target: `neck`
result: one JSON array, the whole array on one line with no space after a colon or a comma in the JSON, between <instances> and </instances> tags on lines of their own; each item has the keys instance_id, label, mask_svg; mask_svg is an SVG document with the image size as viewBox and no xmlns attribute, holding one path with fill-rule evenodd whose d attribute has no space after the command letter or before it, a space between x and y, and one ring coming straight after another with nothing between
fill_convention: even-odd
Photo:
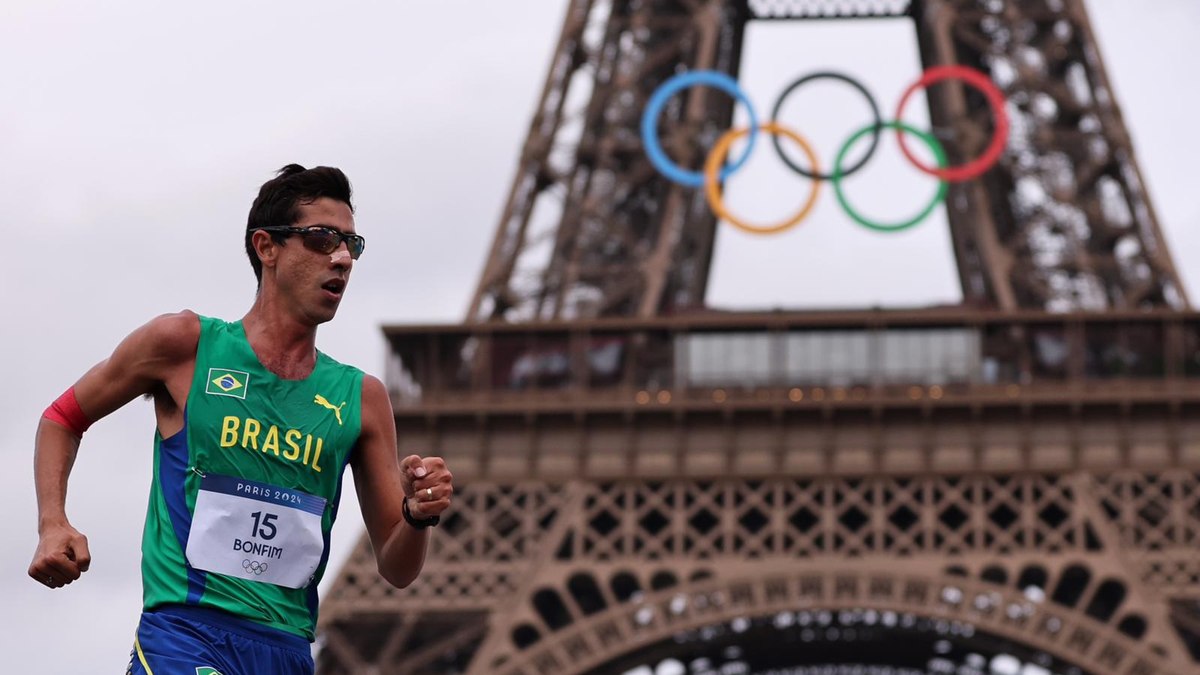
<instances>
[{"instance_id":1,"label":"neck","mask_svg":"<svg viewBox=\"0 0 1200 675\"><path fill-rule=\"evenodd\" d=\"M251 308L243 318L243 326L250 346L264 367L283 379L302 379L311 373L316 364L316 326L288 313L278 304L260 292Z\"/></svg>"}]
</instances>

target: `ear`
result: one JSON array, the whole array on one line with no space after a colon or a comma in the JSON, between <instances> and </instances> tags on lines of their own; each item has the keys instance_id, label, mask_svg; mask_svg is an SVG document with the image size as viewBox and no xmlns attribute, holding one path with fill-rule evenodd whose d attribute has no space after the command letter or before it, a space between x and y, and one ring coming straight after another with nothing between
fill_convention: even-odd
<instances>
[{"instance_id":1,"label":"ear","mask_svg":"<svg viewBox=\"0 0 1200 675\"><path fill-rule=\"evenodd\" d=\"M252 233L251 244L259 258L264 269L270 269L275 266L278 258L280 245L273 240L270 233L260 230Z\"/></svg>"}]
</instances>

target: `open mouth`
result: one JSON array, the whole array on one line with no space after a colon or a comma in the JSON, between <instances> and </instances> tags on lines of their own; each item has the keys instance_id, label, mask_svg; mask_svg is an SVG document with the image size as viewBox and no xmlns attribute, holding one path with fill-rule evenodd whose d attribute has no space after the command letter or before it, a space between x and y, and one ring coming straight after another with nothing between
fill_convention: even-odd
<instances>
[{"instance_id":1,"label":"open mouth","mask_svg":"<svg viewBox=\"0 0 1200 675\"><path fill-rule=\"evenodd\" d=\"M322 285L323 289L335 295L341 295L345 289L346 283L343 279L333 279Z\"/></svg>"}]
</instances>

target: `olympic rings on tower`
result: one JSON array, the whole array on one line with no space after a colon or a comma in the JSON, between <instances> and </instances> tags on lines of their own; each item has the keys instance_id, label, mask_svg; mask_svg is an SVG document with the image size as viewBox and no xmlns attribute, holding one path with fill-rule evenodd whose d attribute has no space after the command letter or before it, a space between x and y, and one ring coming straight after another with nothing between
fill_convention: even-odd
<instances>
[{"instance_id":1,"label":"olympic rings on tower","mask_svg":"<svg viewBox=\"0 0 1200 675\"><path fill-rule=\"evenodd\" d=\"M641 134L646 154L655 168L673 182L689 187L704 187L707 200L716 215L742 230L757 234L777 233L793 227L810 214L818 193L819 181L832 181L840 207L859 225L881 232L892 232L908 228L924 220L945 197L949 182L960 182L976 178L996 164L1007 142L1009 127L1003 94L983 72L963 66L952 65L928 68L919 80L906 89L897 106L895 121L883 121L873 97L865 87L849 76L831 71L821 71L802 76L791 83L776 100L770 121L760 125L753 105L734 79L725 73L709 70L688 71L671 77L654 91L641 117ZM874 154L880 134L885 129L895 129L903 154L918 170L939 178L939 187L931 202L913 218L895 223L872 222L851 207L843 191L842 181L864 166ZM917 90L947 79L957 79L980 91L986 99L994 119L994 133L988 145L978 157L959 166L949 166L945 150L934 136L905 124L901 118L905 105ZM722 201L719 184L739 169L748 158L760 130L768 133L779 157L794 171L813 180L813 188L799 212L783 223L766 226L749 225L730 214ZM817 79L836 79L857 89L868 101L875 121L855 133L842 145L829 175L820 172L815 154L801 135L779 123L778 118L787 96L800 86ZM749 127L725 132L709 152L702 172L688 171L675 164L665 153L657 135L657 120L670 97L682 90L695 85L711 86L725 92L747 107ZM905 134L917 135L933 152L938 167L928 167L919 162L905 143ZM810 164L809 170L797 165L784 153L778 136L785 136L800 145ZM864 156L850 167L842 168L849 149L867 133L872 133L872 142ZM734 140L747 135L749 139L744 152L735 162L721 168Z\"/></svg>"},{"instance_id":2,"label":"olympic rings on tower","mask_svg":"<svg viewBox=\"0 0 1200 675\"><path fill-rule=\"evenodd\" d=\"M734 79L726 73L709 70L700 70L678 74L664 82L653 94L643 114L641 121L641 133L645 150L652 164L668 178L677 183L690 187L701 187L704 183L704 177L700 172L683 170L669 159L659 143L656 127L657 119L666 103L676 92L695 85L707 85L721 90L736 98L747 107L750 120L750 138L743 156L733 165L722 170L720 176L722 181L742 166L754 148L758 126L757 118L750 101Z\"/></svg>"},{"instance_id":3,"label":"olympic rings on tower","mask_svg":"<svg viewBox=\"0 0 1200 675\"><path fill-rule=\"evenodd\" d=\"M897 107L895 119L900 122L905 105L916 90L946 79L960 79L981 91L984 95L995 119L995 128L992 140L981 156L959 167L932 169L921 164L911 153L905 143L902 131L897 127L898 142L906 158L922 171L951 182L961 182L977 177L992 167L998 160L1007 140L1009 129L1009 121L1005 113L1005 101L1002 93L984 73L964 66L948 65L928 68L921 78L904 92Z\"/></svg>"},{"instance_id":4,"label":"olympic rings on tower","mask_svg":"<svg viewBox=\"0 0 1200 675\"><path fill-rule=\"evenodd\" d=\"M807 217L816 202L821 182L814 180L808 198L798 213L785 222L771 226L757 226L748 224L729 213L723 203L718 185L718 169L726 157L730 146L736 139L751 133L751 129L730 130L722 136L709 154L705 164L704 174L706 197L710 206L718 217L726 220L743 231L754 234L771 234L781 232L794 226ZM768 123L761 126L761 130L771 134L774 139L783 134L799 145L816 172L818 160L811 146L798 134L775 123Z\"/></svg>"},{"instance_id":5,"label":"olympic rings on tower","mask_svg":"<svg viewBox=\"0 0 1200 675\"><path fill-rule=\"evenodd\" d=\"M772 111L771 120L778 120L785 100L792 92L808 82L819 79L836 79L851 85L859 91L866 99L873 115L875 132L872 137L872 142L865 155L853 166L845 170L843 177L849 176L859 170L874 154L883 125L883 121L874 97L855 79L840 73L828 71L822 71L798 78L789 85L778 97ZM776 135L772 137L777 154L792 170L806 177L818 180L832 180L833 174L822 174L814 167L812 173L798 166L784 153Z\"/></svg>"},{"instance_id":6,"label":"olympic rings on tower","mask_svg":"<svg viewBox=\"0 0 1200 675\"><path fill-rule=\"evenodd\" d=\"M850 147L868 132L874 131L876 139L880 128L870 124L855 133L845 142L839 151L835 162L832 182L834 187L836 196L843 209L854 221L867 228L882 232L891 232L908 228L924 220L938 204L944 201L948 187L947 180L939 180L939 188L934 197L924 209L915 216L905 221L892 224L874 222L859 214L849 203L842 189L842 180L848 173L841 172L840 167ZM932 134L920 131L902 122L893 121L882 125L887 128L894 128L902 132L907 132L918 136L931 148L937 160L939 168L944 169L947 163L947 157L939 141Z\"/></svg>"}]
</instances>

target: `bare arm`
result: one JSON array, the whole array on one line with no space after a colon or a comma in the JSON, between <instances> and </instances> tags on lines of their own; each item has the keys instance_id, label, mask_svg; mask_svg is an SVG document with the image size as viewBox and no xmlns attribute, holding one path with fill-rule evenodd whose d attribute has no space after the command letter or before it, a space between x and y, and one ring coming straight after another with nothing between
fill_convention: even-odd
<instances>
[{"instance_id":1,"label":"bare arm","mask_svg":"<svg viewBox=\"0 0 1200 675\"><path fill-rule=\"evenodd\" d=\"M159 390L180 367L194 357L199 334L199 321L194 313L183 313L160 316L134 331L121 342L112 355L89 370L74 386L75 396L85 416L93 422L106 416L137 396ZM31 577L52 588L64 586L77 579L90 566L90 554L85 537L70 524L65 508L67 484L81 441L72 431L56 422L44 418L40 421L35 438L34 475L38 507L39 543L28 572Z\"/></svg>"},{"instance_id":2,"label":"bare arm","mask_svg":"<svg viewBox=\"0 0 1200 675\"><path fill-rule=\"evenodd\" d=\"M411 455L397 462L395 421L389 398L379 379L364 375L362 401L362 433L351 464L365 525L375 553L379 571L385 580L401 589L416 580L423 566L429 534L427 529L417 529L407 524L402 511L406 498L411 516L421 519L439 515L448 508L453 491L452 476L441 458Z\"/></svg>"}]
</instances>

